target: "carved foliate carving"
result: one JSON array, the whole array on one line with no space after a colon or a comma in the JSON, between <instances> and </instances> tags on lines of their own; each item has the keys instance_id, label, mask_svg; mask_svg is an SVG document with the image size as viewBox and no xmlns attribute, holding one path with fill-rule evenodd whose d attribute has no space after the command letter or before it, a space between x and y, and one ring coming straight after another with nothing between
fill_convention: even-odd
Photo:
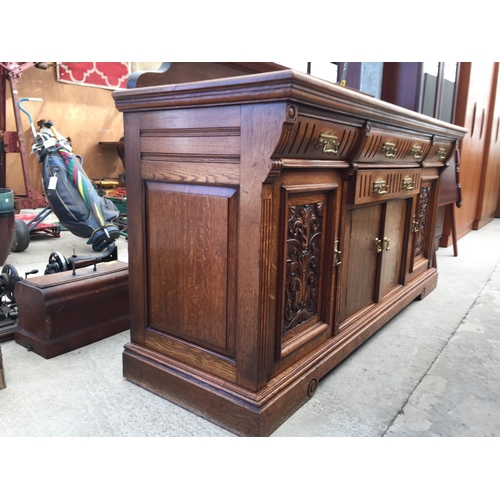
<instances>
[{"instance_id":1,"label":"carved foliate carving","mask_svg":"<svg viewBox=\"0 0 500 500\"><path fill-rule=\"evenodd\" d=\"M321 201L317 203L293 206L289 206L289 213L287 229L287 247L285 281L285 300L283 334L317 315L319 299L320 264L322 237L322 221L324 205Z\"/></svg>"},{"instance_id":2,"label":"carved foliate carving","mask_svg":"<svg viewBox=\"0 0 500 500\"><path fill-rule=\"evenodd\" d=\"M417 218L418 226L418 230L416 235L415 244L415 257L421 256L424 252L424 246L426 227L427 218L430 194L430 187L422 187L420 193L418 211Z\"/></svg>"}]
</instances>

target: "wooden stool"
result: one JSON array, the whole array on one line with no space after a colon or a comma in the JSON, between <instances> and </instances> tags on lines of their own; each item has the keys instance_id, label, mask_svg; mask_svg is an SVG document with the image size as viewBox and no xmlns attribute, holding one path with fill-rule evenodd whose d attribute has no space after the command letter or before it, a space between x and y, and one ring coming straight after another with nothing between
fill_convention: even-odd
<instances>
[{"instance_id":1,"label":"wooden stool","mask_svg":"<svg viewBox=\"0 0 500 500\"><path fill-rule=\"evenodd\" d=\"M1 345L0 347L0 389L4 389L6 387L4 375L3 366L2 356Z\"/></svg>"},{"instance_id":2,"label":"wooden stool","mask_svg":"<svg viewBox=\"0 0 500 500\"><path fill-rule=\"evenodd\" d=\"M438 202L438 210L444 206L444 217L441 232L438 243L440 247L448 247L448 239L451 232L454 256L458 256L457 236L455 214L455 207L460 208L462 204L462 193L459 174L460 170L460 152L457 147L453 158L449 160L450 165L443 173L440 180L440 188Z\"/></svg>"},{"instance_id":3,"label":"wooden stool","mask_svg":"<svg viewBox=\"0 0 500 500\"><path fill-rule=\"evenodd\" d=\"M454 206L454 203L450 203L445 206L445 217L448 217L450 225L454 255L454 256L458 256L457 238L456 225Z\"/></svg>"}]
</instances>

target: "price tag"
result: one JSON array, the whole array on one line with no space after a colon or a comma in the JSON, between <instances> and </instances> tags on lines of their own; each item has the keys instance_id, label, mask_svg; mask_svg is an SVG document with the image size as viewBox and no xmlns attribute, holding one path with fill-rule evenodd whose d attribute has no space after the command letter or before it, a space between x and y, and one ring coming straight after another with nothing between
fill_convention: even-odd
<instances>
[{"instance_id":1,"label":"price tag","mask_svg":"<svg viewBox=\"0 0 500 500\"><path fill-rule=\"evenodd\" d=\"M56 176L52 176L54 177L50 177L48 188L49 190L53 190L55 189L57 184L57 180L58 180Z\"/></svg>"}]
</instances>

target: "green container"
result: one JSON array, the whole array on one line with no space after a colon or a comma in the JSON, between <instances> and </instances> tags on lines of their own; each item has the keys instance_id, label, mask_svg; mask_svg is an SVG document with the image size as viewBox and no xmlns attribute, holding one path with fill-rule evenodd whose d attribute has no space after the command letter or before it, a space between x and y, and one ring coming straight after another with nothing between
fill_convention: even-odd
<instances>
[{"instance_id":1,"label":"green container","mask_svg":"<svg viewBox=\"0 0 500 500\"><path fill-rule=\"evenodd\" d=\"M0 213L7 212L14 210L14 192L10 189L4 188L0 188Z\"/></svg>"},{"instance_id":2,"label":"green container","mask_svg":"<svg viewBox=\"0 0 500 500\"><path fill-rule=\"evenodd\" d=\"M127 199L126 197L122 198L110 197L106 196L104 197L112 201L118 210L121 215L125 215L127 212Z\"/></svg>"}]
</instances>

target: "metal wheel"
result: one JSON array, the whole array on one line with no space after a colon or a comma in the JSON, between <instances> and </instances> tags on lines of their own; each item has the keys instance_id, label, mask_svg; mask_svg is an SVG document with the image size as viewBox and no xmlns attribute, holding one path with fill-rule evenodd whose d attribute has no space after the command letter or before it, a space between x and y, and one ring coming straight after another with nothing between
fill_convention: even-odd
<instances>
[{"instance_id":1,"label":"metal wheel","mask_svg":"<svg viewBox=\"0 0 500 500\"><path fill-rule=\"evenodd\" d=\"M57 270L54 272L60 272L67 271L68 267L67 262L64 256L59 252L52 252L49 257L48 267L52 267L50 268Z\"/></svg>"},{"instance_id":2,"label":"metal wheel","mask_svg":"<svg viewBox=\"0 0 500 500\"><path fill-rule=\"evenodd\" d=\"M4 289L4 295L9 303L10 302L15 303L14 292L14 286L16 282L20 280L18 273L14 266L6 263L2 269L2 277L5 284Z\"/></svg>"}]
</instances>

